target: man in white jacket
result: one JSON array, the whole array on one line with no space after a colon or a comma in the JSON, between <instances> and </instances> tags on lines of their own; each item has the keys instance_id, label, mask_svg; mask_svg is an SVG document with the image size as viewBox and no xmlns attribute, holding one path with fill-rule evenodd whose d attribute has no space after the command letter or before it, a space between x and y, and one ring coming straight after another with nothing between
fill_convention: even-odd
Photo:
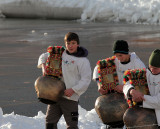
<instances>
[{"instance_id":1,"label":"man in white jacket","mask_svg":"<svg viewBox=\"0 0 160 129\"><path fill-rule=\"evenodd\" d=\"M121 93L123 92L123 85L124 87L123 79L123 75L126 70L131 69L145 68L145 66L144 64L138 57L135 53L136 52L129 53L129 47L127 42L123 40L118 40L114 43L113 48L113 53L116 57L114 61L116 66L116 71L118 76L119 86L118 84L114 90L115 91ZM103 95L107 94L107 90L104 90L100 84L99 81L98 75L98 71L97 66L96 66L93 73L93 80L96 80L97 82L98 87L98 91ZM112 123L114 124L109 126L113 127L121 127L123 126L123 121L116 123ZM116 125L117 123L117 126Z\"/></svg>"},{"instance_id":2,"label":"man in white jacket","mask_svg":"<svg viewBox=\"0 0 160 129\"><path fill-rule=\"evenodd\" d=\"M64 40L66 48L62 55L62 72L64 81L66 88L63 98L55 104L48 105L46 116L46 129L57 129L57 124L62 115L64 116L66 122L67 128L68 129L78 129L78 102L80 95L82 95L87 89L91 81L91 69L89 61L87 58L88 52L85 48L79 46L79 38L77 34L72 32L70 32L65 35ZM45 65L48 55L48 53L44 53L39 57L38 66L38 67L42 67L42 72L44 76L46 74Z\"/></svg>"},{"instance_id":3,"label":"man in white jacket","mask_svg":"<svg viewBox=\"0 0 160 129\"><path fill-rule=\"evenodd\" d=\"M118 40L114 43L113 48L113 52L116 57L115 62L114 60L116 67L116 71L118 75L119 84L120 85L116 86L115 91L119 92L120 93L124 92L123 91L123 75L126 70L131 69L146 68L144 64L139 58L136 54L135 52L129 53L129 47L127 42L123 40ZM96 80L97 81L98 89L99 92L104 95L104 94L108 94L106 93L107 91L102 88L99 84L98 72L97 65L94 69L93 76L93 80Z\"/></svg>"},{"instance_id":4,"label":"man in white jacket","mask_svg":"<svg viewBox=\"0 0 160 129\"><path fill-rule=\"evenodd\" d=\"M149 68L148 68L146 73L148 86L150 94L151 95L145 95L142 93L134 89L134 86L130 85L132 84L127 84L123 87L123 91L126 97L129 98L127 97L131 96L133 101L138 102L142 102L143 104L142 103L143 108L146 108L155 109L155 111L157 119L158 126L160 126L160 50L158 49L157 49L153 51L149 59Z\"/></svg>"}]
</instances>

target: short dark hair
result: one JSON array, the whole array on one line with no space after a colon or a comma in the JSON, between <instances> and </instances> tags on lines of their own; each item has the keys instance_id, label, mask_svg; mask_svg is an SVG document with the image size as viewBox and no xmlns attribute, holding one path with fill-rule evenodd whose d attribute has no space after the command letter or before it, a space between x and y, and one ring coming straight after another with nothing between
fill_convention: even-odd
<instances>
[{"instance_id":1,"label":"short dark hair","mask_svg":"<svg viewBox=\"0 0 160 129\"><path fill-rule=\"evenodd\" d=\"M77 41L77 44L79 44L79 36L75 33L71 32L69 32L65 35L64 40L64 42L70 41L69 42L73 40Z\"/></svg>"}]
</instances>

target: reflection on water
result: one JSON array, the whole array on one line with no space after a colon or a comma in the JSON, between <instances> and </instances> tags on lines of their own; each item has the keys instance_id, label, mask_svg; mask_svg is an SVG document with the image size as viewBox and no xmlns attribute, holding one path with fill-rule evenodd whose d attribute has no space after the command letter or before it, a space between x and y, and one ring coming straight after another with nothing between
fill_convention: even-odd
<instances>
[{"instance_id":1,"label":"reflection on water","mask_svg":"<svg viewBox=\"0 0 160 129\"><path fill-rule=\"evenodd\" d=\"M156 44L160 42L160 33L158 32L156 33L154 32L150 34L144 34L139 36L135 39L132 40L134 44L145 45L143 44L147 45L151 45Z\"/></svg>"}]
</instances>

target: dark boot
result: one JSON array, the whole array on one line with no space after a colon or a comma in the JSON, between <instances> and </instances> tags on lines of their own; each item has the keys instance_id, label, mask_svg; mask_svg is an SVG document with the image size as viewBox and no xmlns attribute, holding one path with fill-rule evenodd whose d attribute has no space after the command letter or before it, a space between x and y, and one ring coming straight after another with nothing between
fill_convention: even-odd
<instances>
[{"instance_id":1,"label":"dark boot","mask_svg":"<svg viewBox=\"0 0 160 129\"><path fill-rule=\"evenodd\" d=\"M54 124L52 123L46 123L46 129L54 129Z\"/></svg>"},{"instance_id":2,"label":"dark boot","mask_svg":"<svg viewBox=\"0 0 160 129\"><path fill-rule=\"evenodd\" d=\"M123 129L124 124L123 121L118 121L116 122L112 122L108 123L109 127L112 128L116 128Z\"/></svg>"}]
</instances>

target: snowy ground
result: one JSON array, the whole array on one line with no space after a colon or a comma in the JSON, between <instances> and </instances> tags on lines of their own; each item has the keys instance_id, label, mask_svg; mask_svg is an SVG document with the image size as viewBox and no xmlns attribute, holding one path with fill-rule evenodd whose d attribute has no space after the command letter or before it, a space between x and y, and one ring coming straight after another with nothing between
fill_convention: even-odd
<instances>
[{"instance_id":1,"label":"snowy ground","mask_svg":"<svg viewBox=\"0 0 160 129\"><path fill-rule=\"evenodd\" d=\"M45 114L43 114L40 110L37 115L37 116L32 117L28 117L20 115L14 114L14 112L10 114L3 114L3 112L1 108L0 109L0 129L44 129L45 127ZM80 113L79 120L79 128L82 129L105 129L105 125L103 124L97 115L94 109L90 110L92 111L87 111L79 106L79 115ZM63 117L59 120L58 127L60 129L66 129L65 125L65 121Z\"/></svg>"}]
</instances>

